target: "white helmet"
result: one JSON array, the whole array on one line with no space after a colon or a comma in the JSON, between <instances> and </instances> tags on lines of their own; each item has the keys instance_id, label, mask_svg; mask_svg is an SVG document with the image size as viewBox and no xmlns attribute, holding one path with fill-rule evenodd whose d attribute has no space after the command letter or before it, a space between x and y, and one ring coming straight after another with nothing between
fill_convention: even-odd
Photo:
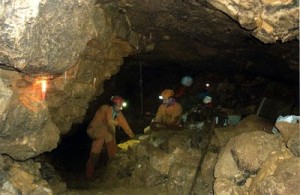
<instances>
[{"instance_id":1,"label":"white helmet","mask_svg":"<svg viewBox=\"0 0 300 195\"><path fill-rule=\"evenodd\" d=\"M188 87L192 85L193 83L193 79L189 76L184 76L183 78L182 76L181 83L182 85L186 87Z\"/></svg>"},{"instance_id":2,"label":"white helmet","mask_svg":"<svg viewBox=\"0 0 300 195\"><path fill-rule=\"evenodd\" d=\"M209 96L205 96L204 100L203 98L203 103L207 104L212 102L212 98Z\"/></svg>"}]
</instances>

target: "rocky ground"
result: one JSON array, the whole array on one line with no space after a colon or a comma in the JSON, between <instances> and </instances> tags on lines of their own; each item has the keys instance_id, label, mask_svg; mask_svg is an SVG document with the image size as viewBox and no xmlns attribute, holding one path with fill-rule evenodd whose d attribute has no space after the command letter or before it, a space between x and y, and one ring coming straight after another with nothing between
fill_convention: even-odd
<instances>
[{"instance_id":1,"label":"rocky ground","mask_svg":"<svg viewBox=\"0 0 300 195\"><path fill-rule=\"evenodd\" d=\"M185 164L190 162L183 159L181 151L170 153L168 148L173 144L177 145L180 139L181 141L186 139L186 143L196 148L200 156L197 159L194 163L192 176L188 176L190 183L197 183L197 190L201 189L204 194L208 194L212 187L200 181L194 181L194 176L198 170L199 163L203 155L200 155L206 149L208 142L197 143L201 137L195 138L197 137L192 138L192 133L190 130L186 130L187 134L182 138L174 139L166 147L166 136L175 135L170 132L157 132L149 138L145 140L141 140L144 135L141 135L139 146L135 145L130 149L127 152L120 149L116 158L112 161L107 161L106 155L105 151L103 152L93 179L87 180L85 176L83 163L77 167L77 171L73 170L66 170L63 166L60 172L61 176L67 185L67 194L125 194L170 194L171 186L170 188L170 183L174 182L168 174L167 169L171 168L175 162L171 162L173 158L177 158L176 162L182 164L180 167L185 167ZM184 188L182 186L172 189L178 191L184 190L186 193L191 190L191 186L187 186ZM163 165L157 167L150 163L161 164ZM152 154L156 158L150 157ZM194 144L200 144L197 146Z\"/></svg>"}]
</instances>

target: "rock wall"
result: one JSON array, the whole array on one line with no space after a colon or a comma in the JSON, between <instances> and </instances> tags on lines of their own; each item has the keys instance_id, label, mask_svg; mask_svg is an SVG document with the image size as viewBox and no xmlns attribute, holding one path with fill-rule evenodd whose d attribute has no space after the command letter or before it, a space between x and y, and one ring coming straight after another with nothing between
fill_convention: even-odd
<instances>
[{"instance_id":1,"label":"rock wall","mask_svg":"<svg viewBox=\"0 0 300 195\"><path fill-rule=\"evenodd\" d=\"M88 40L95 36L96 32L93 20L91 16L93 7L93 0L83 1L78 0L74 1L68 0L63 2L59 1L32 1L16 0L3 2L1 8L1 17L0 50L1 62L7 66L15 68L23 72L31 73L47 72L51 74L61 72L67 68L73 66L78 59L79 55L83 51Z\"/></svg>"},{"instance_id":2,"label":"rock wall","mask_svg":"<svg viewBox=\"0 0 300 195\"><path fill-rule=\"evenodd\" d=\"M274 1L270 0L256 1L251 1L243 0L245 1L227 0L209 0L208 2L215 7L228 15L239 23L242 27L252 31L252 35L261 41L265 43L274 43L279 40L282 42L286 42L298 38L299 40L299 2L292 0L284 0Z\"/></svg>"},{"instance_id":3,"label":"rock wall","mask_svg":"<svg viewBox=\"0 0 300 195\"><path fill-rule=\"evenodd\" d=\"M214 169L214 174L215 180L213 184L215 194L293 194L297 194L299 190L297 183L299 182L299 158L293 154L284 142L281 134L268 133L262 126L261 120L258 116L255 121L253 116L250 116L243 119L240 123L240 125L229 131L235 132L237 136L234 136L228 141L224 147L220 148L220 151L217 162ZM251 127L256 130L253 131L248 128ZM231 134L228 131L226 134Z\"/></svg>"},{"instance_id":4,"label":"rock wall","mask_svg":"<svg viewBox=\"0 0 300 195\"><path fill-rule=\"evenodd\" d=\"M1 92L0 101L1 105L0 114L2 122L0 126L1 154L6 154L18 160L26 160L47 151L50 151L56 147L61 134L65 134L70 130L72 123L80 123L84 118L88 104L96 95L100 95L103 91L102 83L112 75L117 73L124 57L141 50L145 44L145 40L143 36L131 31L129 22L123 14L119 12L119 8L109 5L104 6L96 5L94 1L41 1L29 2L21 0L5 2L1 8L0 56L1 74L0 78ZM44 81L47 85L43 88Z\"/></svg>"},{"instance_id":5,"label":"rock wall","mask_svg":"<svg viewBox=\"0 0 300 195\"><path fill-rule=\"evenodd\" d=\"M120 66L123 62L123 57L145 50L153 49L153 44L147 45L147 41L152 41L151 33L147 39L143 36L132 31L131 22L127 16L124 7L113 3L101 4L93 0L67 0L63 1L55 0L40 0L34 1L20 0L1 1L0 14L0 103L0 160L4 154L16 160L24 161L51 150L57 146L60 135L67 133L73 123L80 123L84 117L90 101L96 96L103 92L103 82L118 72ZM285 42L293 39L298 36L298 1L255 1L251 2L241 1L237 2L209 1L212 5L221 10L239 22L242 27L253 31L253 35L265 43L272 43L278 40ZM39 192L35 188L25 189L24 185L15 184L19 187L11 188L5 177L2 186L7 185L11 190L3 189L11 193L28 192ZM190 168L180 170L179 166L175 165L169 170L172 170L172 182L168 187L172 191L176 188L175 182L178 178L176 171L185 172ZM155 2L155 10L163 5L173 8L172 2L162 1L164 2ZM252 191L263 191L263 184L259 187L251 187ZM280 166L278 170L274 170L274 175L281 175ZM187 191L189 187L177 185L182 190ZM188 17L183 16L181 24L185 24ZM186 29L196 23L192 21L192 25L178 27ZM158 23L157 27L164 27L165 23ZM47 186L41 190L50 193ZM201 6L195 2L189 5ZM289 163L284 162L283 167L287 167ZM13 169L13 176L19 169ZM166 17L159 16L164 22ZM15 179L22 178L25 173ZM209 37L214 33L208 32ZM214 26L221 26L217 22ZM36 179L36 176L27 176ZM44 81L48 87L43 86ZM193 178L191 173L188 178ZM253 186L259 182L253 182ZM0 173L6 175L5 171ZM266 186L268 181L264 180ZM125 5L130 8L130 4Z\"/></svg>"}]
</instances>

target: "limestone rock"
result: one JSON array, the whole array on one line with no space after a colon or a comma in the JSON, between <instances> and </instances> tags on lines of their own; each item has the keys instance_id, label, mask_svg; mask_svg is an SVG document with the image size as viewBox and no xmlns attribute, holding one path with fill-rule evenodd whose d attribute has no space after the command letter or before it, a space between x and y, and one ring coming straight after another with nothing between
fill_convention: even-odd
<instances>
[{"instance_id":1,"label":"limestone rock","mask_svg":"<svg viewBox=\"0 0 300 195\"><path fill-rule=\"evenodd\" d=\"M137 165L132 174L131 181L132 185L137 186L144 186L153 187L158 185L163 184L167 182L167 176L161 173L150 166L149 165L147 162L148 161L140 161Z\"/></svg>"},{"instance_id":2,"label":"limestone rock","mask_svg":"<svg viewBox=\"0 0 300 195\"><path fill-rule=\"evenodd\" d=\"M169 170L173 160L172 159L172 155L165 152L161 150L153 148L150 152L150 164L154 169L158 171L162 174L168 174L169 172Z\"/></svg>"},{"instance_id":3,"label":"limestone rock","mask_svg":"<svg viewBox=\"0 0 300 195\"><path fill-rule=\"evenodd\" d=\"M195 176L197 169L197 167L191 166L190 166L187 164L182 164L174 163L170 168L169 176L169 180L167 188L170 195L171 194L189 194L189 192L193 183L193 180Z\"/></svg>"},{"instance_id":4,"label":"limestone rock","mask_svg":"<svg viewBox=\"0 0 300 195\"><path fill-rule=\"evenodd\" d=\"M201 166L201 170L200 175L202 179L205 183L213 185L214 179L215 181L214 175L214 171L216 163L218 158L218 154L210 152L208 152L205 156L205 157Z\"/></svg>"},{"instance_id":5,"label":"limestone rock","mask_svg":"<svg viewBox=\"0 0 300 195\"><path fill-rule=\"evenodd\" d=\"M0 83L0 106L1 104L0 109L0 115L3 121L5 118L5 113L4 113L7 108L9 104L10 99L13 93L13 91L6 85L5 84L2 80L1 78Z\"/></svg>"},{"instance_id":6,"label":"limestone rock","mask_svg":"<svg viewBox=\"0 0 300 195\"><path fill-rule=\"evenodd\" d=\"M300 167L299 158L293 156L287 149L283 149L283 150L272 153L263 165L257 175L253 180L251 185L249 189L250 194L264 193L268 193L275 194L273 193L284 194L299 194L299 185L296 184L299 182L299 173Z\"/></svg>"},{"instance_id":7,"label":"limestone rock","mask_svg":"<svg viewBox=\"0 0 300 195\"><path fill-rule=\"evenodd\" d=\"M40 163L34 162L31 160L24 162L17 162L13 160L6 156L0 155L0 164L1 184L1 188L0 190L1 194L39 194L52 195L54 191L48 183L42 176L39 169L41 168ZM66 188L60 190L59 193L65 193Z\"/></svg>"},{"instance_id":8,"label":"limestone rock","mask_svg":"<svg viewBox=\"0 0 300 195\"><path fill-rule=\"evenodd\" d=\"M22 136L23 135L15 135L15 139L3 139L2 137L0 144L0 153L9 155L10 156L15 159L20 160L26 160L30 158L34 157L45 152L51 151L52 149L56 148L57 144L59 140L59 131L56 126L52 123L48 122L43 128L41 131L33 132L29 132L26 134Z\"/></svg>"},{"instance_id":9,"label":"limestone rock","mask_svg":"<svg viewBox=\"0 0 300 195\"><path fill-rule=\"evenodd\" d=\"M249 171L252 173L254 173L258 171L264 162L272 152L280 150L281 147L283 147L282 140L278 136L271 134L266 133L262 131L254 131L256 132L244 133L236 137L234 146L232 148L231 152L237 163L240 170Z\"/></svg>"},{"instance_id":10,"label":"limestone rock","mask_svg":"<svg viewBox=\"0 0 300 195\"><path fill-rule=\"evenodd\" d=\"M16 0L7 2L0 8L1 30L0 34L1 38L1 43L0 62L25 72L39 72L39 71L52 73L61 72L67 68L75 64L80 54L83 50L88 40L96 35L95 27L91 15L93 7L92 8L93 1L89 0L84 2L80 1L60 1L54 2L49 0L43 1L30 1Z\"/></svg>"},{"instance_id":11,"label":"limestone rock","mask_svg":"<svg viewBox=\"0 0 300 195\"><path fill-rule=\"evenodd\" d=\"M218 9L224 12L234 19L240 23L242 27L253 31L252 34L261 41L265 43L273 43L279 40L286 42L293 39L297 37L299 33L298 23L299 19L299 7L296 2L291 0L285 1L286 0L278 1L250 1L241 1L229 0L225 1L217 0L209 0L208 2ZM287 20L285 19L290 18Z\"/></svg>"},{"instance_id":12,"label":"limestone rock","mask_svg":"<svg viewBox=\"0 0 300 195\"><path fill-rule=\"evenodd\" d=\"M41 82L40 78L28 78L18 73L9 71L1 71L2 80L6 83L3 89L7 88L8 91L4 97L10 95L9 100L2 101L1 108L2 106L4 112L1 115L3 121L0 124L0 131L1 141L0 154L4 153L18 160L25 160L47 151L50 151L56 147L59 139L59 133L58 129L51 120L47 108L46 102L42 99Z\"/></svg>"},{"instance_id":13,"label":"limestone rock","mask_svg":"<svg viewBox=\"0 0 300 195\"><path fill-rule=\"evenodd\" d=\"M243 177L243 173L239 168L232 155L231 150L234 145L235 141L235 138L232 138L220 152L218 158L218 160L215 166L214 175L216 179L223 179L232 180L232 181L236 178L238 178Z\"/></svg>"},{"instance_id":14,"label":"limestone rock","mask_svg":"<svg viewBox=\"0 0 300 195\"><path fill-rule=\"evenodd\" d=\"M231 138L238 135L239 134L241 133L234 128L236 127L230 126L227 127L216 128L214 129L215 135L216 140L218 144L218 145L222 147L226 145L226 144L230 139Z\"/></svg>"},{"instance_id":15,"label":"limestone rock","mask_svg":"<svg viewBox=\"0 0 300 195\"><path fill-rule=\"evenodd\" d=\"M294 134L292 136L288 141L287 144L287 146L290 150L295 156L300 157L300 133L299 131Z\"/></svg>"},{"instance_id":16,"label":"limestone rock","mask_svg":"<svg viewBox=\"0 0 300 195\"><path fill-rule=\"evenodd\" d=\"M235 183L229 180L225 179L221 179L217 178L214 184L214 194L219 195L233 195L231 194L238 195L245 195L247 194L242 187L235 185Z\"/></svg>"},{"instance_id":17,"label":"limestone rock","mask_svg":"<svg viewBox=\"0 0 300 195\"><path fill-rule=\"evenodd\" d=\"M300 128L299 123L291 123L283 121L279 121L278 123L277 121L275 125L278 130L279 130L281 135L282 135L284 141L287 142L291 136L292 137L295 134L300 131Z\"/></svg>"},{"instance_id":18,"label":"limestone rock","mask_svg":"<svg viewBox=\"0 0 300 195\"><path fill-rule=\"evenodd\" d=\"M235 130L241 133L244 132L261 131L268 131L270 132L273 127L273 125L271 121L255 115L250 115L244 118L235 126Z\"/></svg>"}]
</instances>

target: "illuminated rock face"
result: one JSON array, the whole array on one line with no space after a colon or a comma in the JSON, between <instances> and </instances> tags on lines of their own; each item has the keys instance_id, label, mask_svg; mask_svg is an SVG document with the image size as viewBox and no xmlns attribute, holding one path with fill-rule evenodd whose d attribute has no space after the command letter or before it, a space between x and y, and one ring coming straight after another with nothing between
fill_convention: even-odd
<instances>
[{"instance_id":1,"label":"illuminated rock face","mask_svg":"<svg viewBox=\"0 0 300 195\"><path fill-rule=\"evenodd\" d=\"M0 125L1 154L7 154L17 159L27 159L51 150L56 147L60 134L65 134L69 131L72 124L82 122L90 101L103 92L103 82L118 72L124 57L137 54L146 60L166 60L180 64L205 66L214 64L210 61L227 59L229 64L242 64L250 68L254 62L248 62L239 56L273 56L275 61L284 60L287 66L298 68L298 42L292 42L284 43L288 46L277 44L271 46L258 43L249 38L251 34L264 43L273 43L278 40L284 42L296 39L298 35L298 7L294 1L265 1L250 3L244 1L234 2L228 1L224 2L212 1L201 3L192 0L179 2L169 1L94 1L68 0L64 1L42 0L16 0L2 2L0 9L0 66L1 70L0 85L0 117L2 121ZM47 88L44 102L41 98L41 86L35 82L44 77L47 79ZM234 22L227 15L240 23L241 27ZM258 65L267 65L263 59Z\"/></svg>"},{"instance_id":2,"label":"illuminated rock face","mask_svg":"<svg viewBox=\"0 0 300 195\"><path fill-rule=\"evenodd\" d=\"M1 62L8 66L13 67L21 71L30 73L35 72L43 72L56 73L61 72L67 68L73 66L77 60L80 54L84 49L88 40L95 36L96 31L91 17L92 11L92 1L85 1L85 3L78 1L66 1L62 2L54 1L41 1L37 0L31 1L17 0L4 3L1 7L1 50Z\"/></svg>"},{"instance_id":3,"label":"illuminated rock face","mask_svg":"<svg viewBox=\"0 0 300 195\"><path fill-rule=\"evenodd\" d=\"M66 134L70 129L72 124L82 122L89 103L94 96L103 93L102 82L118 72L120 66L123 62L123 57L132 53L139 43L143 43L143 37L131 31L127 23L120 19L121 23L117 24L110 14L117 14L115 8L108 8L106 11L98 6L94 6L93 1L66 1L62 2L46 1L36 1L26 4L27 1L16 1L6 3L1 9L1 26L0 55L1 75L0 79L1 89L0 108L2 122L0 126L1 146L0 153L9 155L15 159L24 160L34 157L42 153L56 148L60 134ZM47 82L47 88L43 92L41 83L42 78ZM126 35L122 29L125 29Z\"/></svg>"},{"instance_id":4,"label":"illuminated rock face","mask_svg":"<svg viewBox=\"0 0 300 195\"><path fill-rule=\"evenodd\" d=\"M214 6L218 9L224 12L239 23L242 27L252 31L252 35L261 41L265 43L273 43L277 41L286 42L294 39L298 37L299 31L299 6L297 1L288 0L268 1L243 1L227 0L225 1L221 0L209 0L208 2Z\"/></svg>"}]
</instances>

